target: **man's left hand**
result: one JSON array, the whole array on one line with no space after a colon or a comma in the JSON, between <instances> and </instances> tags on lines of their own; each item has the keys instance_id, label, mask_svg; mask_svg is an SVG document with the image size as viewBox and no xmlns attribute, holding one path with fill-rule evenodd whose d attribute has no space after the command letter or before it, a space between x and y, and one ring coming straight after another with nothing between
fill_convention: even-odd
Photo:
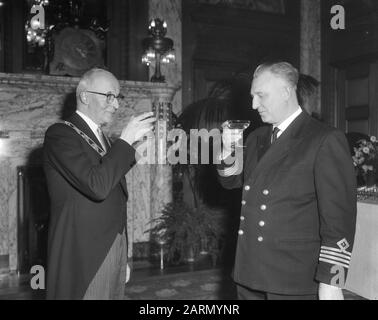
<instances>
[{"instance_id":1,"label":"man's left hand","mask_svg":"<svg viewBox=\"0 0 378 320\"><path fill-rule=\"evenodd\" d=\"M319 296L319 300L344 300L343 292L341 288L340 288L323 283L320 283L319 286L318 292Z\"/></svg>"}]
</instances>

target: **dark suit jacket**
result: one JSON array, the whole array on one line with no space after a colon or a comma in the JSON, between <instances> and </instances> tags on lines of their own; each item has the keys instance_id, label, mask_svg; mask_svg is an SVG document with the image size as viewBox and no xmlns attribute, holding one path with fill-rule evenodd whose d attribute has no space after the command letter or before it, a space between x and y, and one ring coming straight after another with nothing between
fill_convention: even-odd
<instances>
[{"instance_id":1,"label":"dark suit jacket","mask_svg":"<svg viewBox=\"0 0 378 320\"><path fill-rule=\"evenodd\" d=\"M329 284L337 272L331 268L341 262L343 271L347 271L354 238L356 210L356 180L347 142L343 133L311 118L303 112L283 133L277 141L270 146L271 126L260 127L247 138L243 174L229 177L220 177L221 184L227 188L244 187L240 227L233 277L237 283L256 290L279 294L311 294L316 293L318 285L317 281Z\"/></svg>"},{"instance_id":2,"label":"dark suit jacket","mask_svg":"<svg viewBox=\"0 0 378 320\"><path fill-rule=\"evenodd\" d=\"M62 123L58 123L51 126L46 132L44 146L44 168L47 180L49 193L51 200L51 212L48 241L47 299L82 299L88 286L105 258L118 233L122 232L126 225L126 211L127 193L125 175L135 162L135 149L122 140L117 140L105 156L101 157L79 134L70 127ZM101 146L92 131L83 119L75 113L68 121L85 133L96 143Z\"/></svg>"}]
</instances>

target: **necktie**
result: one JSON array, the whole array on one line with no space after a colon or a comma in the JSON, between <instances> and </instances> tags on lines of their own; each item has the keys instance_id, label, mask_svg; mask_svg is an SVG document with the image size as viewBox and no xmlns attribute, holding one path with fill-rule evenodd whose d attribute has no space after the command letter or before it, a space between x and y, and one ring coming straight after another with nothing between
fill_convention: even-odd
<instances>
[{"instance_id":1,"label":"necktie","mask_svg":"<svg viewBox=\"0 0 378 320\"><path fill-rule=\"evenodd\" d=\"M280 130L278 127L275 127L272 133L271 140L271 144L273 144L278 138L278 134Z\"/></svg>"},{"instance_id":2,"label":"necktie","mask_svg":"<svg viewBox=\"0 0 378 320\"><path fill-rule=\"evenodd\" d=\"M100 142L104 150L104 151L108 151L108 147L109 147L106 139L105 136L100 128L97 128L97 132L100 140Z\"/></svg>"}]
</instances>

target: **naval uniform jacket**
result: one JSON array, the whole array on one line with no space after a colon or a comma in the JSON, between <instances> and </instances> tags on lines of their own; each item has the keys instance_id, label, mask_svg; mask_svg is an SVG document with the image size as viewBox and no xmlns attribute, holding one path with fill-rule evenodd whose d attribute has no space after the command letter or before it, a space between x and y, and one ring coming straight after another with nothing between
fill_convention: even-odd
<instances>
[{"instance_id":1,"label":"naval uniform jacket","mask_svg":"<svg viewBox=\"0 0 378 320\"><path fill-rule=\"evenodd\" d=\"M261 127L247 137L242 174L222 177L223 170L228 168L224 163L218 166L221 184L228 189L243 187L241 216L233 276L236 283L252 289L271 293L292 295L313 294L317 292L318 282L343 285L340 281L342 274L346 275L351 255L355 230L356 208L356 184L354 170L347 142L343 133L309 117L303 111L271 146L270 140L272 131L272 126ZM336 283L331 279L337 275Z\"/></svg>"},{"instance_id":2,"label":"naval uniform jacket","mask_svg":"<svg viewBox=\"0 0 378 320\"><path fill-rule=\"evenodd\" d=\"M51 210L48 237L47 299L82 299L91 281L104 260L118 233L122 233L126 226L126 212L127 192L125 175L131 168L135 162L135 149L121 139L117 140L103 157L96 151L72 128L63 123L58 123L51 126L45 134L43 163L46 176L51 203ZM101 144L84 120L75 113L68 121L73 124L90 138L101 148Z\"/></svg>"}]
</instances>

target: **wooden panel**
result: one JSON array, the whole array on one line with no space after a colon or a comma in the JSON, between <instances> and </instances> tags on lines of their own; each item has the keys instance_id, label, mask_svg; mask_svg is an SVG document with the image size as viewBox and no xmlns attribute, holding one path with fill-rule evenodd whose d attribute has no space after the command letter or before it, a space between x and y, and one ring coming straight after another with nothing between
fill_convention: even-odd
<instances>
[{"instance_id":1,"label":"wooden panel","mask_svg":"<svg viewBox=\"0 0 378 320\"><path fill-rule=\"evenodd\" d=\"M5 30L4 17L4 7L0 7L0 72L3 72L4 70L4 34Z\"/></svg>"},{"instance_id":2,"label":"wooden panel","mask_svg":"<svg viewBox=\"0 0 378 320\"><path fill-rule=\"evenodd\" d=\"M107 58L106 64L110 71L119 79L127 79L128 69L128 53L129 43L128 39L129 29L128 21L129 15L129 0L118 1L116 0L108 0L107 3L108 17L110 21L110 27L107 36Z\"/></svg>"},{"instance_id":3,"label":"wooden panel","mask_svg":"<svg viewBox=\"0 0 378 320\"><path fill-rule=\"evenodd\" d=\"M369 106L367 105L363 105L365 106L358 106L348 107L345 112L345 118L347 121L358 120L368 120L369 118Z\"/></svg>"},{"instance_id":4,"label":"wooden panel","mask_svg":"<svg viewBox=\"0 0 378 320\"><path fill-rule=\"evenodd\" d=\"M336 126L343 131L345 131L346 130L345 107L347 104L346 100L345 79L345 70L338 70L337 72L336 85L336 105L334 105L335 111L335 116L337 120L337 122Z\"/></svg>"},{"instance_id":5,"label":"wooden panel","mask_svg":"<svg viewBox=\"0 0 378 320\"><path fill-rule=\"evenodd\" d=\"M21 73L23 68L22 55L23 50L24 30L23 12L24 8L24 0L13 0L11 1L7 1L4 7L4 23L5 27L4 34L4 45L5 49L4 56L4 72L10 72Z\"/></svg>"},{"instance_id":6,"label":"wooden panel","mask_svg":"<svg viewBox=\"0 0 378 320\"><path fill-rule=\"evenodd\" d=\"M241 71L245 65L234 62L218 61L199 60L195 60L193 64L194 70L194 77L193 82L195 90L194 91L194 101L199 101L197 100L203 99L209 96L209 90L216 82L221 80L230 79L234 77L237 71Z\"/></svg>"},{"instance_id":7,"label":"wooden panel","mask_svg":"<svg viewBox=\"0 0 378 320\"><path fill-rule=\"evenodd\" d=\"M369 104L369 79L367 78L361 78L359 79L347 80L347 91L348 107L350 106L367 105Z\"/></svg>"},{"instance_id":8,"label":"wooden panel","mask_svg":"<svg viewBox=\"0 0 378 320\"><path fill-rule=\"evenodd\" d=\"M129 47L128 68L128 72L127 79L131 79L134 81L149 81L149 70L147 66L141 63L141 58L144 52L143 51L142 40L148 35L147 30L149 21L148 20L148 0L140 0L136 1L132 0L129 3L129 21Z\"/></svg>"},{"instance_id":9,"label":"wooden panel","mask_svg":"<svg viewBox=\"0 0 378 320\"><path fill-rule=\"evenodd\" d=\"M287 15L271 14L231 8L220 7L209 5L196 5L196 0L183 1L183 50L185 54L183 60L183 106L187 105L199 98L203 98L206 93L208 84L226 77L231 77L239 72L247 70L252 73L253 69L264 60L274 60L278 59L287 60L298 66L299 61L299 10L298 1L292 1Z\"/></svg>"},{"instance_id":10,"label":"wooden panel","mask_svg":"<svg viewBox=\"0 0 378 320\"><path fill-rule=\"evenodd\" d=\"M378 61L374 63L373 62L370 66L369 85L369 96L370 116L370 135L373 135L378 136Z\"/></svg>"},{"instance_id":11,"label":"wooden panel","mask_svg":"<svg viewBox=\"0 0 378 320\"><path fill-rule=\"evenodd\" d=\"M368 135L369 135L369 120L354 120L352 121L348 121L347 124L347 132L355 132L362 133Z\"/></svg>"}]
</instances>

